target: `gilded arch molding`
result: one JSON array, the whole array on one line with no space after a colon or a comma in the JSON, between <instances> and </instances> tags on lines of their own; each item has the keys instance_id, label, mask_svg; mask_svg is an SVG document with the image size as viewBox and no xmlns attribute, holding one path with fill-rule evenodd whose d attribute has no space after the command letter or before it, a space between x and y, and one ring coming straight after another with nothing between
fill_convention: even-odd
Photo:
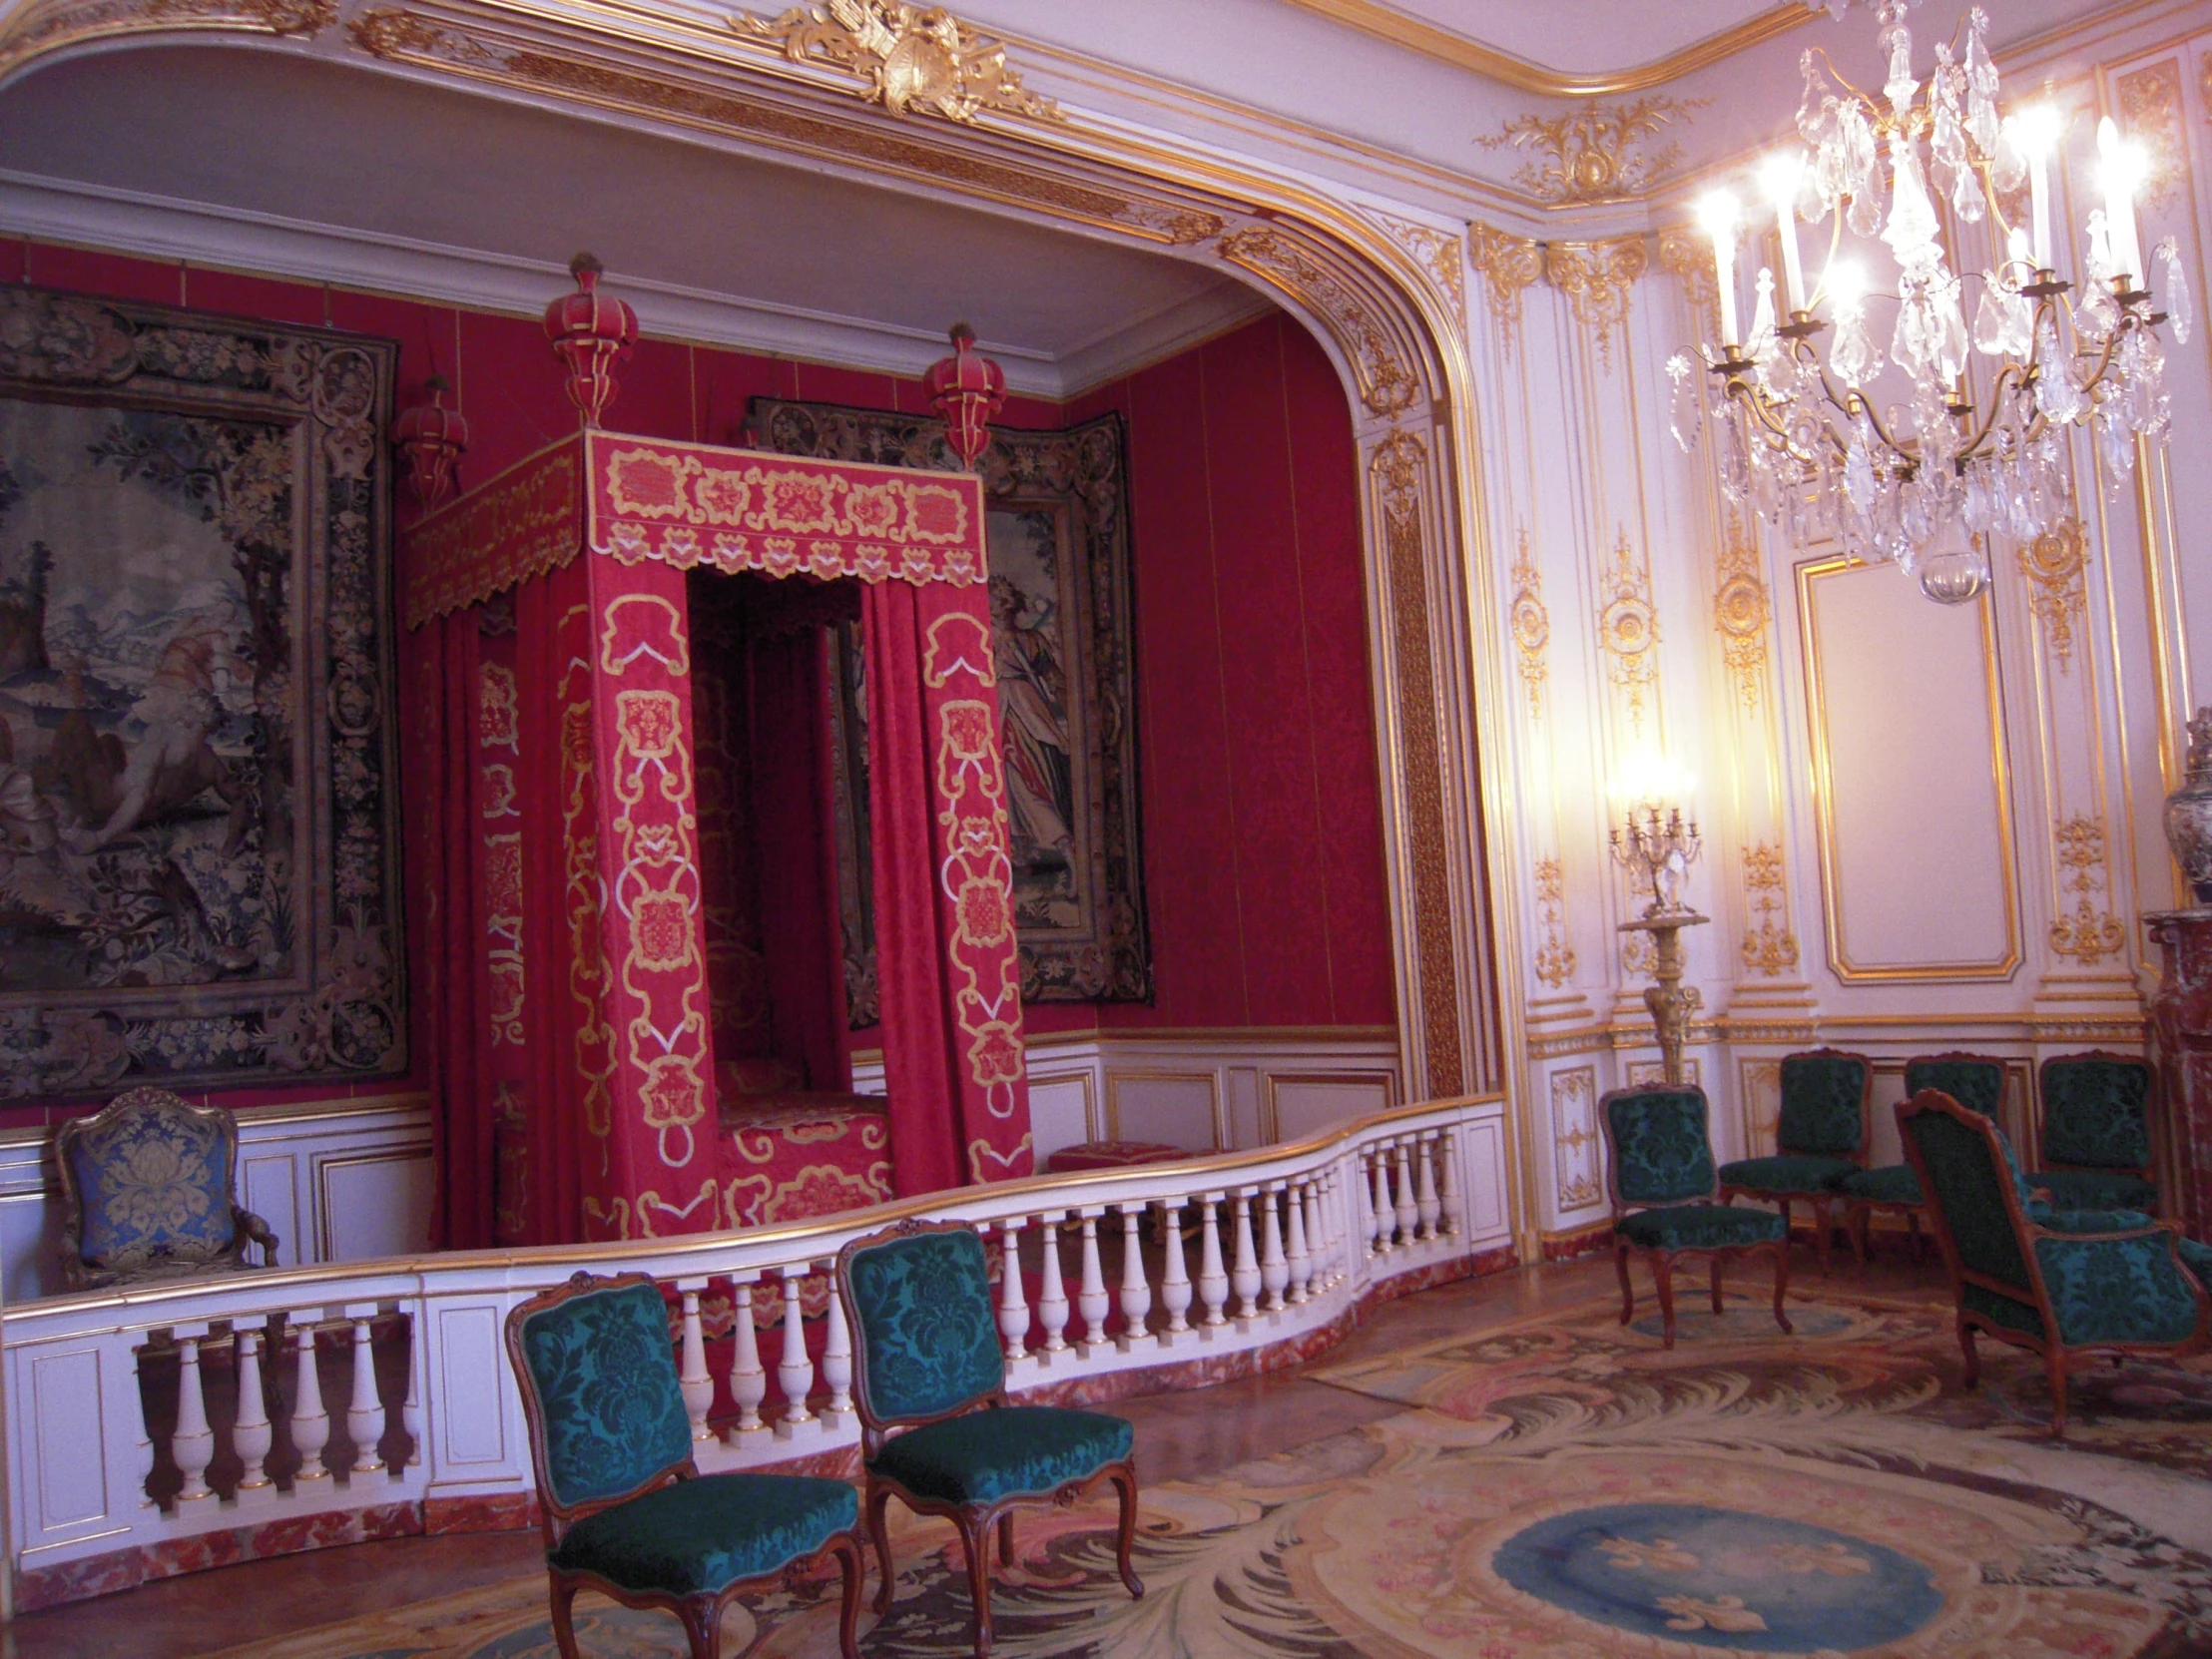
<instances>
[{"instance_id":1,"label":"gilded arch molding","mask_svg":"<svg viewBox=\"0 0 2212 1659\"><path fill-rule=\"evenodd\" d=\"M0 80L62 51L183 35L303 51L565 110L692 132L721 145L1133 242L1236 274L1301 317L1333 356L1352 401L1360 452L1369 602L1403 1057L1409 1090L1433 1096L1500 1093L1524 1101L1522 1044L1500 1039L1519 1024L1517 975L1496 973L1498 959L1517 959L1520 931L1503 836L1482 834L1508 808L1502 711L1510 707L1507 674L1478 619L1494 613L1497 583L1480 515L1463 319L1431 274L1373 221L1303 185L1081 117L1044 121L985 109L966 121L883 114L835 72L707 20L605 0L574 0L557 15L521 0L422 0L339 9L331 0L34 0L0 27ZM1521 1180L1526 1123L1513 1139L1514 1210L1525 1247L1534 1236Z\"/></svg>"}]
</instances>

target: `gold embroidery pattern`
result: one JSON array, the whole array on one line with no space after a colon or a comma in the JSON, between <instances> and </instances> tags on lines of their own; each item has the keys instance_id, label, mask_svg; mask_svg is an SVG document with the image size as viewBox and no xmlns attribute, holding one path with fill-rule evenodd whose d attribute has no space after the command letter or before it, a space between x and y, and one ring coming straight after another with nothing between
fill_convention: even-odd
<instances>
[{"instance_id":1,"label":"gold embroidery pattern","mask_svg":"<svg viewBox=\"0 0 2212 1659\"><path fill-rule=\"evenodd\" d=\"M1532 239L1513 236L1478 222L1469 225L1469 261L1485 277L1488 305L1502 350L1509 356L1514 347L1521 322L1523 291L1543 274L1542 248Z\"/></svg>"},{"instance_id":2,"label":"gold embroidery pattern","mask_svg":"<svg viewBox=\"0 0 2212 1659\"><path fill-rule=\"evenodd\" d=\"M1767 659L1767 626L1771 618L1771 593L1762 578L1762 560L1753 538L1732 517L1719 561L1721 581L1715 597L1715 623L1722 637L1724 658L1746 713L1755 711L1760 703Z\"/></svg>"},{"instance_id":3,"label":"gold embroidery pattern","mask_svg":"<svg viewBox=\"0 0 2212 1659\"><path fill-rule=\"evenodd\" d=\"M1794 933L1776 919L1786 915L1786 883L1784 855L1779 847L1761 843L1747 847L1744 856L1744 881L1752 922L1741 941L1740 954L1747 969L1770 978L1780 978L1798 965L1800 951Z\"/></svg>"},{"instance_id":4,"label":"gold embroidery pattern","mask_svg":"<svg viewBox=\"0 0 2212 1659\"><path fill-rule=\"evenodd\" d=\"M1412 924L1423 1018L1428 1093L1439 1096L1459 1092L1464 1074L1458 1027L1458 998L1449 911L1451 901L1442 836L1443 809L1442 758L1435 718L1435 673L1428 632L1428 609L1419 484L1429 461L1424 443L1411 433L1395 432L1379 444L1371 460L1371 479L1380 505L1390 581L1392 639L1400 677L1399 732L1411 842Z\"/></svg>"},{"instance_id":5,"label":"gold embroidery pattern","mask_svg":"<svg viewBox=\"0 0 2212 1659\"><path fill-rule=\"evenodd\" d=\"M2060 875L2061 904L2069 893L2076 900L2072 914L2058 914L2050 923L2049 938L2053 952L2091 966L2122 951L2126 937L2125 929L2109 909L2099 909L2095 898L2109 883L2104 826L2091 817L2079 815L2058 822L2055 831L2055 855L2064 874Z\"/></svg>"},{"instance_id":6,"label":"gold embroidery pattern","mask_svg":"<svg viewBox=\"0 0 2212 1659\"><path fill-rule=\"evenodd\" d=\"M1542 720L1547 672L1546 648L1549 636L1548 612L1542 602L1540 573L1533 560L1528 533L1524 527L1518 533L1518 548L1512 574L1515 585L1509 608L1509 624L1518 659L1518 670L1527 697L1530 720Z\"/></svg>"},{"instance_id":7,"label":"gold embroidery pattern","mask_svg":"<svg viewBox=\"0 0 2212 1659\"><path fill-rule=\"evenodd\" d=\"M1631 284L1648 269L1648 250L1641 234L1597 242L1557 242L1545 246L1545 275L1552 285L1567 295L1578 324L1591 335L1602 364L1610 370L1612 332L1617 327L1624 327L1628 316Z\"/></svg>"},{"instance_id":8,"label":"gold embroidery pattern","mask_svg":"<svg viewBox=\"0 0 2212 1659\"><path fill-rule=\"evenodd\" d=\"M1544 938L1535 955L1534 965L1538 978L1555 989L1566 983L1576 971L1578 957L1562 933L1564 911L1562 865L1555 857L1537 861L1534 872L1538 920L1544 931Z\"/></svg>"},{"instance_id":9,"label":"gold embroidery pattern","mask_svg":"<svg viewBox=\"0 0 2212 1659\"><path fill-rule=\"evenodd\" d=\"M1463 273L1466 252L1460 238L1377 211L1370 211L1369 217L1382 226L1394 242L1403 249L1450 302L1454 331L1464 337L1466 314Z\"/></svg>"},{"instance_id":10,"label":"gold embroidery pattern","mask_svg":"<svg viewBox=\"0 0 2212 1659\"><path fill-rule=\"evenodd\" d=\"M2150 164L2140 199L2161 210L2169 208L2188 174L2182 105L2181 67L2178 60L2170 58L2117 78L2115 85L2122 125L2128 137L2142 146Z\"/></svg>"},{"instance_id":11,"label":"gold embroidery pattern","mask_svg":"<svg viewBox=\"0 0 2212 1659\"><path fill-rule=\"evenodd\" d=\"M1586 1066L1553 1072L1550 1081L1556 1204L1562 1214L1601 1203L1604 1194L1597 1163L1595 1068Z\"/></svg>"},{"instance_id":12,"label":"gold embroidery pattern","mask_svg":"<svg viewBox=\"0 0 2212 1659\"><path fill-rule=\"evenodd\" d=\"M1710 98L1684 102L1662 95L1648 95L1628 103L1595 103L1558 117L1524 116L1505 123L1500 132L1476 140L1487 149L1513 148L1535 154L1515 175L1514 182L1550 207L1629 201L1664 181L1680 159L1680 145L1648 146L1660 130L1711 102Z\"/></svg>"},{"instance_id":13,"label":"gold embroidery pattern","mask_svg":"<svg viewBox=\"0 0 2212 1659\"><path fill-rule=\"evenodd\" d=\"M2030 605L2062 673L2069 673L2075 628L2085 615L2086 532L2079 519L2069 519L2019 549L2019 560L2023 573L2031 580Z\"/></svg>"},{"instance_id":14,"label":"gold embroidery pattern","mask_svg":"<svg viewBox=\"0 0 2212 1659\"><path fill-rule=\"evenodd\" d=\"M1067 119L1055 103L1024 90L1019 73L1007 68L1003 44L959 22L939 7L924 8L898 0L826 0L825 6L797 6L772 19L746 12L730 20L740 38L781 46L791 62L828 64L861 83L857 94L895 117L919 110L968 124L982 111L1064 123Z\"/></svg>"},{"instance_id":15,"label":"gold embroidery pattern","mask_svg":"<svg viewBox=\"0 0 2212 1659\"><path fill-rule=\"evenodd\" d=\"M1395 414L1411 405L1419 389L1414 375L1399 355L1386 326L1359 290L1273 229L1255 228L1233 232L1216 244L1220 256L1264 277L1328 320L1354 365L1364 403L1376 415Z\"/></svg>"},{"instance_id":16,"label":"gold embroidery pattern","mask_svg":"<svg viewBox=\"0 0 2212 1659\"><path fill-rule=\"evenodd\" d=\"M1632 550L1625 526L1620 526L1612 557L1600 574L1601 596L1605 601L1597 616L1599 642L1607 658L1607 677L1620 696L1631 727L1640 733L1647 711L1647 699L1655 689L1659 633L1653 601L1649 562Z\"/></svg>"}]
</instances>

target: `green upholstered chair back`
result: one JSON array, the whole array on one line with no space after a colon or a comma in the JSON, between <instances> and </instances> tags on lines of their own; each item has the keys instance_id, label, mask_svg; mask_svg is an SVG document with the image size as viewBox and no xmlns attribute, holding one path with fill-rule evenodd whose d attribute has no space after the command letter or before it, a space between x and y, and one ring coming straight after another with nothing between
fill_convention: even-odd
<instances>
[{"instance_id":1,"label":"green upholstered chair back","mask_svg":"<svg viewBox=\"0 0 2212 1659\"><path fill-rule=\"evenodd\" d=\"M986 1257L980 1238L965 1226L913 1227L852 1242L840 1255L839 1270L856 1335L854 1396L864 1421L886 1424L935 1418L992 1395L1004 1384L1004 1361L989 1288Z\"/></svg>"},{"instance_id":2,"label":"green upholstered chair back","mask_svg":"<svg viewBox=\"0 0 2212 1659\"><path fill-rule=\"evenodd\" d=\"M56 1154L67 1207L76 1213L76 1248L86 1270L127 1275L147 1268L186 1268L220 1263L237 1255L238 1231L233 1202L237 1128L232 1114L218 1107L194 1107L167 1090L149 1087L130 1090L92 1117L68 1122L56 1133Z\"/></svg>"},{"instance_id":3,"label":"green upholstered chair back","mask_svg":"<svg viewBox=\"0 0 2212 1659\"><path fill-rule=\"evenodd\" d=\"M1601 1102L1601 1124L1609 1152L1609 1180L1617 1206L1651 1206L1710 1200L1715 1192L1716 1168L1708 1137L1708 1105L1701 1089L1695 1087L1634 1089L1609 1092Z\"/></svg>"},{"instance_id":4,"label":"green upholstered chair back","mask_svg":"<svg viewBox=\"0 0 2212 1659\"><path fill-rule=\"evenodd\" d=\"M551 1510L596 1507L637 1492L675 1470L691 1466L691 1426L674 1361L666 1304L656 1284L639 1274L606 1281L579 1274L569 1285L523 1304L508 1317L508 1345L532 1430L539 1489Z\"/></svg>"},{"instance_id":5,"label":"green upholstered chair back","mask_svg":"<svg viewBox=\"0 0 2212 1659\"><path fill-rule=\"evenodd\" d=\"M1918 1094L1898 1107L1901 1132L1940 1231L1948 1233L1963 1268L1987 1276L2029 1297L2032 1287L2014 1211L2018 1210L2019 1180L2000 1133L1985 1114L1952 1115L1932 1094Z\"/></svg>"},{"instance_id":6,"label":"green upholstered chair back","mask_svg":"<svg viewBox=\"0 0 2212 1659\"><path fill-rule=\"evenodd\" d=\"M1835 1157L1858 1157L1865 1152L1868 1136L1866 1110L1871 1064L1865 1056L1824 1050L1786 1056L1780 1066L1780 1107L1777 1144L1782 1153Z\"/></svg>"},{"instance_id":7,"label":"green upholstered chair back","mask_svg":"<svg viewBox=\"0 0 2212 1659\"><path fill-rule=\"evenodd\" d=\"M2001 1108L2004 1084L2004 1068L2001 1061L1971 1054L1949 1053L1940 1055L1918 1057L1908 1062L1905 1074L1905 1088L1908 1098L1929 1090L1938 1091L1967 1108L1995 1121Z\"/></svg>"},{"instance_id":8,"label":"green upholstered chair back","mask_svg":"<svg viewBox=\"0 0 2212 1659\"><path fill-rule=\"evenodd\" d=\"M2152 1070L2146 1062L2125 1056L2089 1054L2049 1058L2040 1068L2043 1103L2042 1152L2045 1162L2072 1167L2137 1172L2147 1170L2152 1161L2149 1122Z\"/></svg>"}]
</instances>

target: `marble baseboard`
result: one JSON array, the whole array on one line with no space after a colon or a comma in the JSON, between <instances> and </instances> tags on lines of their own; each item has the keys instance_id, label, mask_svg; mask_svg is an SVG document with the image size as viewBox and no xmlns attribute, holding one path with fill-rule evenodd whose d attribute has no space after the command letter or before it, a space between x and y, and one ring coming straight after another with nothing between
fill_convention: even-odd
<instances>
[{"instance_id":1,"label":"marble baseboard","mask_svg":"<svg viewBox=\"0 0 2212 1659\"><path fill-rule=\"evenodd\" d=\"M535 1491L460 1497L428 1497L422 1501L423 1531L430 1535L508 1530L531 1527L539 1524L539 1509Z\"/></svg>"},{"instance_id":2,"label":"marble baseboard","mask_svg":"<svg viewBox=\"0 0 2212 1659\"><path fill-rule=\"evenodd\" d=\"M1609 1218L1585 1228L1543 1241L1542 1260L1546 1263L1557 1263L1576 1259L1600 1252L1608 1248L1611 1240L1612 1224Z\"/></svg>"}]
</instances>

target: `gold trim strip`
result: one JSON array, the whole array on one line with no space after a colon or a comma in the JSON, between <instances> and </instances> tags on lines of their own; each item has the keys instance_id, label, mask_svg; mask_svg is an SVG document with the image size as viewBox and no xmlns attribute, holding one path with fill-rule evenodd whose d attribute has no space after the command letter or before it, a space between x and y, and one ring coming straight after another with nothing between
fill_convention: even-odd
<instances>
[{"instance_id":1,"label":"gold trim strip","mask_svg":"<svg viewBox=\"0 0 2212 1659\"><path fill-rule=\"evenodd\" d=\"M1650 63L1590 75L1561 71L1527 60L1372 0L1291 0L1292 4L1377 39L1531 94L1561 98L1596 98L1650 89L1702 69L1801 26L1818 14L1804 4L1782 5Z\"/></svg>"}]
</instances>

